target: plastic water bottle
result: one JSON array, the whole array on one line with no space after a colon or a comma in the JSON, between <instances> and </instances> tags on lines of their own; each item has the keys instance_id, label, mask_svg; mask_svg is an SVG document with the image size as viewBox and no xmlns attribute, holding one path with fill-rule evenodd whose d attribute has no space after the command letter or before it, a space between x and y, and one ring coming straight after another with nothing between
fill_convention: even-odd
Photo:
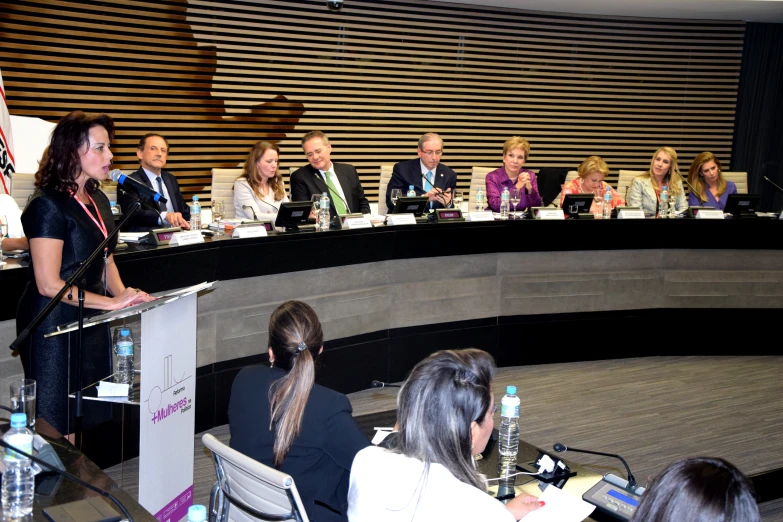
<instances>
[{"instance_id":1,"label":"plastic water bottle","mask_svg":"<svg viewBox=\"0 0 783 522\"><path fill-rule=\"evenodd\" d=\"M190 219L190 224L191 230L201 230L201 206L199 202L199 197L195 195L192 198L192 202L190 206L190 210L191 214Z\"/></svg>"},{"instance_id":2,"label":"plastic water bottle","mask_svg":"<svg viewBox=\"0 0 783 522\"><path fill-rule=\"evenodd\" d=\"M187 517L188 522L205 522L207 519L207 508L203 505L194 504L188 508Z\"/></svg>"},{"instance_id":3,"label":"plastic water bottle","mask_svg":"<svg viewBox=\"0 0 783 522\"><path fill-rule=\"evenodd\" d=\"M663 185L662 190L660 194L660 203L659 218L668 218L669 204L668 200L669 198L667 185Z\"/></svg>"},{"instance_id":4,"label":"plastic water bottle","mask_svg":"<svg viewBox=\"0 0 783 522\"><path fill-rule=\"evenodd\" d=\"M509 216L509 212L510 204L509 200L510 198L510 193L508 187L504 187L501 195L500 212L500 220L508 220Z\"/></svg>"},{"instance_id":5,"label":"plastic water bottle","mask_svg":"<svg viewBox=\"0 0 783 522\"><path fill-rule=\"evenodd\" d=\"M5 518L20 518L31 513L33 508L35 481L30 459L22 456L10 449L6 449L4 455L5 471L2 477L2 498L3 514ZM12 413L11 418L11 427L2 438L5 442L29 454L33 452L33 433L26 427L27 419L25 413Z\"/></svg>"},{"instance_id":6,"label":"plastic water bottle","mask_svg":"<svg viewBox=\"0 0 783 522\"><path fill-rule=\"evenodd\" d=\"M327 193L325 191L321 196L319 203L318 222L316 227L318 231L328 231L330 227L330 201Z\"/></svg>"},{"instance_id":7,"label":"plastic water bottle","mask_svg":"<svg viewBox=\"0 0 783 522\"><path fill-rule=\"evenodd\" d=\"M414 185L409 185L409 188L406 195L408 197L415 197L416 195Z\"/></svg>"},{"instance_id":8,"label":"plastic water bottle","mask_svg":"<svg viewBox=\"0 0 783 522\"><path fill-rule=\"evenodd\" d=\"M475 212L483 212L486 207L485 200L485 195L483 187L479 187L476 194L475 201Z\"/></svg>"},{"instance_id":9,"label":"plastic water bottle","mask_svg":"<svg viewBox=\"0 0 783 522\"><path fill-rule=\"evenodd\" d=\"M612 197L611 188L607 186L604 196L603 208L602 209L603 219L610 219L612 211Z\"/></svg>"},{"instance_id":10,"label":"plastic water bottle","mask_svg":"<svg viewBox=\"0 0 783 522\"><path fill-rule=\"evenodd\" d=\"M117 355L116 360L116 368L114 376L114 382L128 384L132 387L134 379L134 364L133 357L134 349L133 340L128 329L121 329L120 334L115 344L115 350Z\"/></svg>"},{"instance_id":11,"label":"plastic water bottle","mask_svg":"<svg viewBox=\"0 0 783 522\"><path fill-rule=\"evenodd\" d=\"M507 386L506 394L501 401L501 421L499 431L499 455L512 457L517 455L519 440L519 427L518 422L519 414L520 400L516 394L516 386Z\"/></svg>"},{"instance_id":12,"label":"plastic water bottle","mask_svg":"<svg viewBox=\"0 0 783 522\"><path fill-rule=\"evenodd\" d=\"M120 215L121 211L120 207L117 203L116 201L110 201L110 208L112 215Z\"/></svg>"}]
</instances>

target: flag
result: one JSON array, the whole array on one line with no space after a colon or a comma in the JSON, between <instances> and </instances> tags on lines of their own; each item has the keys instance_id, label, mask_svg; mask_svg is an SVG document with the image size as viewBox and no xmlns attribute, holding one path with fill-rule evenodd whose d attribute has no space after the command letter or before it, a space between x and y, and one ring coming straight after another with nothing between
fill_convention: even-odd
<instances>
[{"instance_id":1,"label":"flag","mask_svg":"<svg viewBox=\"0 0 783 522\"><path fill-rule=\"evenodd\" d=\"M13 143L11 132L11 128L10 115L8 111L1 70L0 72L0 169L0 180L2 183L2 189L5 194L10 194L10 177L15 171L15 165Z\"/></svg>"}]
</instances>

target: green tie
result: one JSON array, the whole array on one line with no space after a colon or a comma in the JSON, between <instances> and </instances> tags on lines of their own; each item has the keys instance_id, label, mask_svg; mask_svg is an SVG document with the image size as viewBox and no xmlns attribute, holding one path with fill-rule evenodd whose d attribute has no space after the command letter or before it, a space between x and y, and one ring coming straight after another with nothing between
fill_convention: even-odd
<instances>
[{"instance_id":1,"label":"green tie","mask_svg":"<svg viewBox=\"0 0 783 522\"><path fill-rule=\"evenodd\" d=\"M342 215L347 214L347 209L345 205L340 197L338 192L331 178L331 171L325 171L324 173L326 180L327 185L335 197L331 198L334 205L336 211L338 215Z\"/></svg>"}]
</instances>

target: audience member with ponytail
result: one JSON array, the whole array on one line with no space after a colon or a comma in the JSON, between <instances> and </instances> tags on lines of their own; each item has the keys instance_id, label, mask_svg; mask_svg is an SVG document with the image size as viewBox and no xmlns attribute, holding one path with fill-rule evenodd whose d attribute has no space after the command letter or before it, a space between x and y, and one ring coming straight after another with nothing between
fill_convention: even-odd
<instances>
[{"instance_id":1,"label":"audience member with ponytail","mask_svg":"<svg viewBox=\"0 0 783 522\"><path fill-rule=\"evenodd\" d=\"M240 371L233 383L228 412L232 448L266 465L276 468L293 476L309 518L314 522L343 520L346 509L349 473L355 454L371 444L354 423L350 401L343 395L314 383L317 360L323 349L323 333L318 317L310 306L300 301L289 301L279 306L271 315L269 327L269 349L270 367L262 366L248 367Z\"/></svg>"}]
</instances>

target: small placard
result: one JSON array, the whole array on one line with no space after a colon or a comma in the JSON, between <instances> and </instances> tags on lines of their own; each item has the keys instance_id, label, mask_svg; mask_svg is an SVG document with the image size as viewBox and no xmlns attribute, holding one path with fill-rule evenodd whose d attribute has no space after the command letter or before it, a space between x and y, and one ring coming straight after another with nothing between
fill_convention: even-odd
<instances>
[{"instance_id":1,"label":"small placard","mask_svg":"<svg viewBox=\"0 0 783 522\"><path fill-rule=\"evenodd\" d=\"M494 217L492 211L484 211L480 212L468 212L467 220L472 222L483 221L494 221Z\"/></svg>"},{"instance_id":2,"label":"small placard","mask_svg":"<svg viewBox=\"0 0 783 522\"><path fill-rule=\"evenodd\" d=\"M618 209L617 218L620 219L645 219L644 211L640 208L621 208L623 209Z\"/></svg>"},{"instance_id":3,"label":"small placard","mask_svg":"<svg viewBox=\"0 0 783 522\"><path fill-rule=\"evenodd\" d=\"M389 214L387 217L387 225L416 225L415 214L407 213L405 214Z\"/></svg>"},{"instance_id":4,"label":"small placard","mask_svg":"<svg viewBox=\"0 0 783 522\"><path fill-rule=\"evenodd\" d=\"M697 212L695 217L698 219L724 219L724 215L723 211L715 209L702 209Z\"/></svg>"},{"instance_id":5,"label":"small placard","mask_svg":"<svg viewBox=\"0 0 783 522\"><path fill-rule=\"evenodd\" d=\"M128 397L129 393L129 384L125 383L116 383L104 381L99 381L98 386L98 397Z\"/></svg>"},{"instance_id":6,"label":"small placard","mask_svg":"<svg viewBox=\"0 0 783 522\"><path fill-rule=\"evenodd\" d=\"M261 225L259 226L242 226L234 228L232 234L232 238L246 238L265 237L269 234L265 225Z\"/></svg>"},{"instance_id":7,"label":"small placard","mask_svg":"<svg viewBox=\"0 0 783 522\"><path fill-rule=\"evenodd\" d=\"M182 246L193 244L204 243L204 238L200 230L195 231L187 231L174 233L171 237L169 244L173 246L173 245Z\"/></svg>"},{"instance_id":8,"label":"small placard","mask_svg":"<svg viewBox=\"0 0 783 522\"><path fill-rule=\"evenodd\" d=\"M535 219L548 220L564 220L565 216L562 208L552 208L538 207L532 209L533 214L535 217Z\"/></svg>"},{"instance_id":9,"label":"small placard","mask_svg":"<svg viewBox=\"0 0 783 522\"><path fill-rule=\"evenodd\" d=\"M441 209L436 209L435 212L436 222L459 222L466 220L463 218L461 210L456 208L445 208Z\"/></svg>"},{"instance_id":10,"label":"small placard","mask_svg":"<svg viewBox=\"0 0 783 522\"><path fill-rule=\"evenodd\" d=\"M343 227L347 229L351 229L372 228L372 224L369 218L365 217L347 217L343 222Z\"/></svg>"}]
</instances>

